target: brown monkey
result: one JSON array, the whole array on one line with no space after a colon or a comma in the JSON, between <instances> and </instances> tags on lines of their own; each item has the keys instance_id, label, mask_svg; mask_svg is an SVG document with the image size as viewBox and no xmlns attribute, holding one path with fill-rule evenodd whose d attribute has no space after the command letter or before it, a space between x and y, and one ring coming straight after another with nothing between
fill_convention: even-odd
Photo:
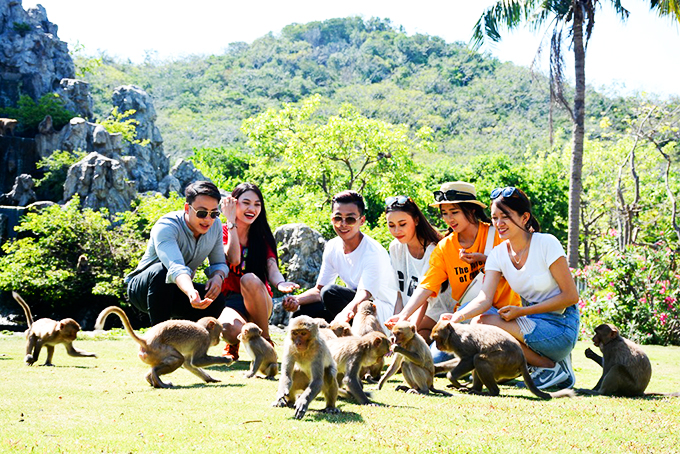
<instances>
[{"instance_id":1,"label":"brown monkey","mask_svg":"<svg viewBox=\"0 0 680 454\"><path fill-rule=\"evenodd\" d=\"M313 319L319 328L319 335L323 340L327 341L331 339L334 339L338 337L335 332L331 329L331 325L323 318L318 317Z\"/></svg>"},{"instance_id":2,"label":"brown monkey","mask_svg":"<svg viewBox=\"0 0 680 454\"><path fill-rule=\"evenodd\" d=\"M174 386L170 382L165 383L160 379L161 375L169 374L182 366L206 382L220 382L206 373L201 367L216 364L231 364L231 358L210 356L207 354L209 347L219 344L222 329L222 325L213 317L205 317L196 322L184 320L171 320L160 323L150 328L143 337L139 337L132 328L128 318L123 310L114 306L110 306L102 311L96 320L95 329L103 329L104 323L108 315L115 314L120 318L127 332L140 346L138 356L145 363L151 366L151 370L146 376L147 382L156 388L166 388Z\"/></svg>"},{"instance_id":3,"label":"brown monkey","mask_svg":"<svg viewBox=\"0 0 680 454\"><path fill-rule=\"evenodd\" d=\"M390 343L385 334L377 332L370 332L361 337L354 336L338 338L328 341L328 346L337 365L337 373L338 383L346 387L349 394L343 389L339 390L341 396L347 398L351 395L361 405L371 404L369 398L363 390L360 377L361 369L374 364L385 356L390 351Z\"/></svg>"},{"instance_id":4,"label":"brown monkey","mask_svg":"<svg viewBox=\"0 0 680 454\"><path fill-rule=\"evenodd\" d=\"M352 328L352 333L356 336L362 336L370 332L379 332L384 333L383 325L379 321L377 317L377 309L375 305L372 301L364 301L357 307L357 313L353 319ZM380 379L384 364L384 358L382 357L371 367L363 369L361 374L366 380L373 383L377 383Z\"/></svg>"},{"instance_id":5,"label":"brown monkey","mask_svg":"<svg viewBox=\"0 0 680 454\"><path fill-rule=\"evenodd\" d=\"M243 344L252 361L250 370L245 373L246 378L252 378L259 371L267 378L273 379L276 375L278 371L278 357L272 345L261 336L262 330L254 323L249 322L243 325L241 332L237 337Z\"/></svg>"},{"instance_id":6,"label":"brown monkey","mask_svg":"<svg viewBox=\"0 0 680 454\"><path fill-rule=\"evenodd\" d=\"M329 326L336 336L337 337L347 337L353 335L352 328L348 322L333 321Z\"/></svg>"},{"instance_id":7,"label":"brown monkey","mask_svg":"<svg viewBox=\"0 0 680 454\"><path fill-rule=\"evenodd\" d=\"M460 360L447 375L453 387L481 395L483 386L486 386L491 396L499 395L498 382L517 377L521 374L528 389L539 398L548 400L554 397L571 397L575 393L570 389L563 390L553 393L547 393L540 390L536 387L528 371L526 360L519 342L511 335L499 327L480 324L460 324L447 321L439 321L433 328L431 336L440 350L454 353ZM457 383L460 377L472 372L472 388L468 389Z\"/></svg>"},{"instance_id":8,"label":"brown monkey","mask_svg":"<svg viewBox=\"0 0 680 454\"><path fill-rule=\"evenodd\" d=\"M0 135L5 136L9 135L6 133L10 132L12 136L13 135L15 134L13 132L18 123L19 122L15 119L4 118L0 118Z\"/></svg>"},{"instance_id":9,"label":"brown monkey","mask_svg":"<svg viewBox=\"0 0 680 454\"><path fill-rule=\"evenodd\" d=\"M325 341L320 337L318 324L309 316L299 316L291 319L284 345L284 351L277 395L273 407L294 406L296 419L302 419L311 403L319 392L323 392L326 402L325 413L337 413L336 402L338 391L336 364Z\"/></svg>"},{"instance_id":10,"label":"brown monkey","mask_svg":"<svg viewBox=\"0 0 680 454\"><path fill-rule=\"evenodd\" d=\"M621 336L618 329L612 324L602 324L595 328L595 334L592 339L596 347L600 347L603 357L598 355L588 347L585 352L585 356L598 363L603 369L603 373L591 394L626 396L638 396L643 394L650 381L652 373L652 367L650 361L644 351L635 343ZM579 390L580 393L589 393L588 390Z\"/></svg>"},{"instance_id":11,"label":"brown monkey","mask_svg":"<svg viewBox=\"0 0 680 454\"><path fill-rule=\"evenodd\" d=\"M398 354L394 361L380 381L377 389L381 389L383 385L397 370L401 366L402 373L408 386L399 385L396 389L414 393L427 394L431 392L450 396L447 392L435 389L433 385L434 373L434 367L433 358L429 348L423 338L416 331L416 327L409 322L403 321L396 324L392 329L393 351Z\"/></svg>"},{"instance_id":12,"label":"brown monkey","mask_svg":"<svg viewBox=\"0 0 680 454\"><path fill-rule=\"evenodd\" d=\"M96 353L91 353L75 348L72 343L77 337L77 333L81 328L79 324L71 318L67 318L57 322L57 321L47 318L43 318L33 321L32 315L28 305L19 294L13 291L12 294L14 298L24 310L28 326L26 333L27 340L25 362L28 365L33 365L38 359L42 347L45 346L47 350L47 358L44 365L49 366L53 366L52 360L55 346L63 343L69 356L80 357L97 357Z\"/></svg>"},{"instance_id":13,"label":"brown monkey","mask_svg":"<svg viewBox=\"0 0 680 454\"><path fill-rule=\"evenodd\" d=\"M382 325L377 318L377 309L375 305L372 301L363 301L358 305L356 314L353 320L351 330L354 335L360 337L370 332L376 331L384 333L385 332Z\"/></svg>"}]
</instances>

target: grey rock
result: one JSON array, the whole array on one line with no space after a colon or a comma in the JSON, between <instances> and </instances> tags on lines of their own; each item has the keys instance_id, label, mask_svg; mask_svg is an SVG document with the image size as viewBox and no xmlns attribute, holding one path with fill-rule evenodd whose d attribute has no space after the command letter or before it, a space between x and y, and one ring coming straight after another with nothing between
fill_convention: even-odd
<instances>
[{"instance_id":1,"label":"grey rock","mask_svg":"<svg viewBox=\"0 0 680 454\"><path fill-rule=\"evenodd\" d=\"M291 313L287 311L283 308L282 303L283 298L275 298L273 301L273 309L272 314L269 320L269 324L277 327L282 328L288 325L290 318Z\"/></svg>"},{"instance_id":2,"label":"grey rock","mask_svg":"<svg viewBox=\"0 0 680 454\"><path fill-rule=\"evenodd\" d=\"M163 178L159 185L158 191L162 194L167 197L171 192L175 192L179 194L183 194L181 183L178 179L171 175L167 175L167 176Z\"/></svg>"},{"instance_id":3,"label":"grey rock","mask_svg":"<svg viewBox=\"0 0 680 454\"><path fill-rule=\"evenodd\" d=\"M137 189L141 192L159 190L159 184L169 172L169 161L163 150L162 137L158 128L155 123L157 117L152 98L144 91L137 87L129 85L116 88L111 99L120 114L134 109L134 114L128 117L137 121L136 130L136 139L142 141L149 141L146 145L130 143L124 143L122 154L130 156L135 156L137 160L136 165L131 170L131 177L136 181Z\"/></svg>"},{"instance_id":4,"label":"grey rock","mask_svg":"<svg viewBox=\"0 0 680 454\"><path fill-rule=\"evenodd\" d=\"M82 117L88 119L94 118L93 109L93 101L89 91L89 84L84 81L69 78L65 78L60 80L60 86L54 91L64 100L64 107Z\"/></svg>"},{"instance_id":5,"label":"grey rock","mask_svg":"<svg viewBox=\"0 0 680 454\"><path fill-rule=\"evenodd\" d=\"M75 67L69 54L67 44L59 39L57 35L58 27L47 19L46 10L40 5L24 11L20 1L0 0L0 81L0 107L14 105L18 101L20 89L36 100L58 88L63 78L75 79Z\"/></svg>"},{"instance_id":6,"label":"grey rock","mask_svg":"<svg viewBox=\"0 0 680 454\"><path fill-rule=\"evenodd\" d=\"M5 194L0 197L0 204L4 205L19 206L25 207L36 200L36 195L33 189L36 184L30 174L21 174L16 178L12 189L9 193Z\"/></svg>"},{"instance_id":7,"label":"grey rock","mask_svg":"<svg viewBox=\"0 0 680 454\"><path fill-rule=\"evenodd\" d=\"M203 180L208 180L199 170L195 168L192 162L180 159L173 167L169 173L180 182L180 194L183 194L186 187L193 182Z\"/></svg>"},{"instance_id":8,"label":"grey rock","mask_svg":"<svg viewBox=\"0 0 680 454\"><path fill-rule=\"evenodd\" d=\"M286 224L276 229L274 235L277 242L280 261L285 271L284 277L289 281L298 283L303 288L310 288L316 285L316 281L321 265L325 241L320 233L301 223Z\"/></svg>"},{"instance_id":9,"label":"grey rock","mask_svg":"<svg viewBox=\"0 0 680 454\"><path fill-rule=\"evenodd\" d=\"M117 160L109 158L96 152L92 152L69 169L64 188L64 200L69 200L77 193L80 197L82 207L96 210L107 208L111 214L128 210L131 202L136 195L134 183L127 179L127 173L124 166Z\"/></svg>"}]
</instances>

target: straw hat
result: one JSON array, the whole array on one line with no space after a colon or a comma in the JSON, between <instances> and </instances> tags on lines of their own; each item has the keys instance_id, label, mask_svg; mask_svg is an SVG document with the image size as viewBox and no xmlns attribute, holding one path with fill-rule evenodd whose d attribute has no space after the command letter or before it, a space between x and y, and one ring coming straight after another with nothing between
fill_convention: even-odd
<instances>
[{"instance_id":1,"label":"straw hat","mask_svg":"<svg viewBox=\"0 0 680 454\"><path fill-rule=\"evenodd\" d=\"M429 206L434 207L447 203L470 203L478 205L485 209L488 206L476 199L476 191L474 185L466 182L457 181L455 182L447 182L442 184L440 190L434 192L436 201ZM441 199L437 201L438 197Z\"/></svg>"}]
</instances>

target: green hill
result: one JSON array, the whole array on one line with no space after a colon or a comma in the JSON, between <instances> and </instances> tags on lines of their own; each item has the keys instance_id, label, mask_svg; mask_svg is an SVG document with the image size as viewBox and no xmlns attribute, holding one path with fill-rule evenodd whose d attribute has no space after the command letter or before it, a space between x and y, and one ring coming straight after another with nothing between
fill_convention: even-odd
<instances>
[{"instance_id":1,"label":"green hill","mask_svg":"<svg viewBox=\"0 0 680 454\"><path fill-rule=\"evenodd\" d=\"M268 34L250 43L230 43L223 55L191 56L171 61L121 62L102 55L103 66L88 76L97 114L104 117L109 113L112 89L123 84L136 84L154 96L159 126L164 137L166 153L173 158L190 155L193 148L240 145L245 141L240 129L242 120L285 102L296 102L313 94L321 94L335 104L350 102L365 116L417 128L428 126L434 129L437 147L443 153L467 161L468 156L497 152L514 156L548 147L549 103L548 87L544 76L532 74L529 69L500 61L487 55L472 52L462 43L448 43L437 37L419 34L409 36L386 20L351 17L286 26L279 35ZM557 140L570 137L571 125L565 112L557 110L553 116ZM611 107L612 101L590 90L588 110L594 116ZM596 132L596 124L587 129Z\"/></svg>"}]
</instances>

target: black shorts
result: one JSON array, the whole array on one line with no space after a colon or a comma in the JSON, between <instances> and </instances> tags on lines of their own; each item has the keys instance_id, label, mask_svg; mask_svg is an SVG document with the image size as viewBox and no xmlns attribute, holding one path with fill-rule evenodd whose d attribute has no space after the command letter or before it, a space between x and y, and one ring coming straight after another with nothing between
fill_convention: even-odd
<instances>
[{"instance_id":1,"label":"black shorts","mask_svg":"<svg viewBox=\"0 0 680 454\"><path fill-rule=\"evenodd\" d=\"M249 320L249 314L246 308L242 294L234 292L231 292L225 295L224 307L228 307L234 310L240 314L245 320Z\"/></svg>"}]
</instances>

